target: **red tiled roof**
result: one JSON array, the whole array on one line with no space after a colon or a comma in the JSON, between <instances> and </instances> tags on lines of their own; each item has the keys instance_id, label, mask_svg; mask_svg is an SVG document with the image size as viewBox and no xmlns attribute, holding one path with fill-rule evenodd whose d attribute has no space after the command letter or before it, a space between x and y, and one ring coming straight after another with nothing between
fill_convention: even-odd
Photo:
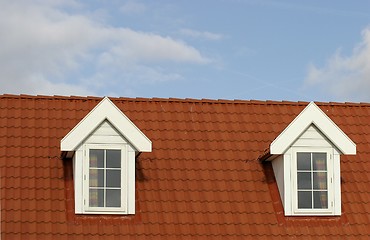
<instances>
[{"instance_id":1,"label":"red tiled roof","mask_svg":"<svg viewBox=\"0 0 370 240\"><path fill-rule=\"evenodd\" d=\"M153 153L143 153L138 157L136 165L137 173L137 213L134 217L116 216L75 216L73 208L73 186L71 160L61 159L60 140L102 99L91 97L25 96L1 95L0 100L0 155L1 177L1 225L2 239L120 239L127 236L133 239L236 239L255 238L268 239L273 238L280 239L304 237L309 239L370 238L370 104L360 103L316 103L357 145L357 156L341 156L342 202L342 217L285 217L270 163L262 163L257 159L280 133L306 106L305 102L244 101L176 99L113 98L112 100L153 142Z\"/></svg>"}]
</instances>

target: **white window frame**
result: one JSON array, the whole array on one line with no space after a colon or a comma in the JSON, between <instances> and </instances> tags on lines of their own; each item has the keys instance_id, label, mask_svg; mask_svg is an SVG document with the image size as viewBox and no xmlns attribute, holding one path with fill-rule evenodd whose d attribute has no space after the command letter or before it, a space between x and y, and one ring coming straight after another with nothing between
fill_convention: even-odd
<instances>
[{"instance_id":1,"label":"white window frame","mask_svg":"<svg viewBox=\"0 0 370 240\"><path fill-rule=\"evenodd\" d=\"M333 155L334 153L333 148L304 147L303 147L292 147L292 151L291 172L292 179L291 183L292 197L292 205L293 215L301 216L314 215L334 215L334 197L335 193L334 182L334 166ZM298 195L297 160L297 152L318 153L327 153L327 180L328 202L328 209L302 209L298 208Z\"/></svg>"},{"instance_id":2,"label":"white window frame","mask_svg":"<svg viewBox=\"0 0 370 240\"><path fill-rule=\"evenodd\" d=\"M84 153L83 164L83 203L84 213L99 214L127 214L128 194L128 170L127 172L128 166L128 157L127 144L85 144L83 148ZM115 150L121 150L121 207L117 208L118 207L89 207L89 151L92 149Z\"/></svg>"}]
</instances>

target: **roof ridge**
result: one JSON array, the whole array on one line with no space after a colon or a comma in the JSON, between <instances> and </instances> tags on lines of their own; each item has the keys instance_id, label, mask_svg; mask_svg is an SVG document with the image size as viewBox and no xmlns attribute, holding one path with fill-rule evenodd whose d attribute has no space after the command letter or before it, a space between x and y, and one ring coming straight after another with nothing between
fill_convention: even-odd
<instances>
[{"instance_id":1,"label":"roof ridge","mask_svg":"<svg viewBox=\"0 0 370 240\"><path fill-rule=\"evenodd\" d=\"M302 105L306 106L309 102L307 101L300 101L278 100L274 100L236 99L210 99L204 98L200 99L192 98L178 98L168 97L170 98L152 97L108 97L113 101L138 101L173 102L201 103L238 104L238 103L242 104L269 105ZM72 96L62 95L40 95L18 94L0 94L0 99L4 98L23 99L44 99L73 100L99 100L103 98L102 96L78 96L70 95ZM319 106L326 105L326 106L330 105L361 106L370 106L370 102L339 102L331 101L327 102L317 101L313 101Z\"/></svg>"}]
</instances>

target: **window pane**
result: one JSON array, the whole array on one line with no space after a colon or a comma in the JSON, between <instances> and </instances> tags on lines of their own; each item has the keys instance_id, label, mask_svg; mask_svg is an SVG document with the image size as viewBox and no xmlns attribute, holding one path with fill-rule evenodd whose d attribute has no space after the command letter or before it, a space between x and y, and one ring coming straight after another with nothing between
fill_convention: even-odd
<instances>
[{"instance_id":1,"label":"window pane","mask_svg":"<svg viewBox=\"0 0 370 240\"><path fill-rule=\"evenodd\" d=\"M310 191L298 191L298 208L302 209L307 208L311 209L312 207L312 192Z\"/></svg>"},{"instance_id":2,"label":"window pane","mask_svg":"<svg viewBox=\"0 0 370 240\"><path fill-rule=\"evenodd\" d=\"M311 190L312 189L311 178L311 173L309 172L298 172L297 175L298 185L298 189L302 190L303 189L307 189Z\"/></svg>"},{"instance_id":3,"label":"window pane","mask_svg":"<svg viewBox=\"0 0 370 240\"><path fill-rule=\"evenodd\" d=\"M314 189L322 190L326 190L327 188L327 173L325 172L315 172L314 171L313 176Z\"/></svg>"},{"instance_id":4,"label":"window pane","mask_svg":"<svg viewBox=\"0 0 370 240\"><path fill-rule=\"evenodd\" d=\"M311 170L311 153L306 153L301 152L297 153L297 170Z\"/></svg>"},{"instance_id":5,"label":"window pane","mask_svg":"<svg viewBox=\"0 0 370 240\"><path fill-rule=\"evenodd\" d=\"M121 168L121 150L107 150L107 168Z\"/></svg>"},{"instance_id":6,"label":"window pane","mask_svg":"<svg viewBox=\"0 0 370 240\"><path fill-rule=\"evenodd\" d=\"M116 187L120 188L121 186L121 171L119 170L106 170L107 174L106 176L107 178L106 187Z\"/></svg>"},{"instance_id":7,"label":"window pane","mask_svg":"<svg viewBox=\"0 0 370 240\"><path fill-rule=\"evenodd\" d=\"M314 208L328 208L328 199L327 192L325 191L315 191L313 192L314 196Z\"/></svg>"},{"instance_id":8,"label":"window pane","mask_svg":"<svg viewBox=\"0 0 370 240\"><path fill-rule=\"evenodd\" d=\"M90 169L89 172L89 186L92 187L104 187L104 170L102 169Z\"/></svg>"},{"instance_id":9,"label":"window pane","mask_svg":"<svg viewBox=\"0 0 370 240\"><path fill-rule=\"evenodd\" d=\"M89 207L121 207L121 173L122 175L121 166L121 150L116 150L108 149L110 150L100 149L90 149L89 152Z\"/></svg>"},{"instance_id":10,"label":"window pane","mask_svg":"<svg viewBox=\"0 0 370 240\"><path fill-rule=\"evenodd\" d=\"M89 156L90 154L90 168L103 168L104 166L104 150L94 149L90 149Z\"/></svg>"},{"instance_id":11,"label":"window pane","mask_svg":"<svg viewBox=\"0 0 370 240\"><path fill-rule=\"evenodd\" d=\"M117 189L107 189L106 192L107 196L106 197L106 207L121 207L121 190Z\"/></svg>"},{"instance_id":12,"label":"window pane","mask_svg":"<svg viewBox=\"0 0 370 240\"><path fill-rule=\"evenodd\" d=\"M100 189L90 189L89 192L89 206L92 207L104 207L104 190Z\"/></svg>"},{"instance_id":13,"label":"window pane","mask_svg":"<svg viewBox=\"0 0 370 240\"><path fill-rule=\"evenodd\" d=\"M313 153L313 166L314 170L327 170L327 165L326 160L327 162L326 153Z\"/></svg>"}]
</instances>

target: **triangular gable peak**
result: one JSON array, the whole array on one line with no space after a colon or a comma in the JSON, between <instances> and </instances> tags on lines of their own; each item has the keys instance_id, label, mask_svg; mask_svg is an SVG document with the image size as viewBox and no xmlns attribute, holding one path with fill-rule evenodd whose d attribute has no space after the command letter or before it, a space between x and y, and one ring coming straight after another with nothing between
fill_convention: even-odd
<instances>
[{"instance_id":1,"label":"triangular gable peak","mask_svg":"<svg viewBox=\"0 0 370 240\"><path fill-rule=\"evenodd\" d=\"M328 140L343 154L347 154L352 155L356 154L356 146L354 142L331 120L314 102L310 102L306 107L288 126L270 145L270 154L277 155L285 153L290 146L299 138L302 133L312 125L315 125Z\"/></svg>"},{"instance_id":2,"label":"triangular gable peak","mask_svg":"<svg viewBox=\"0 0 370 240\"><path fill-rule=\"evenodd\" d=\"M61 141L61 151L66 152L71 152L76 150L79 146L91 133L105 121L107 120L122 136L129 141L130 144L134 147L136 151L141 152L151 152L152 148L152 143L120 109L106 96L102 101L81 120Z\"/></svg>"}]
</instances>

